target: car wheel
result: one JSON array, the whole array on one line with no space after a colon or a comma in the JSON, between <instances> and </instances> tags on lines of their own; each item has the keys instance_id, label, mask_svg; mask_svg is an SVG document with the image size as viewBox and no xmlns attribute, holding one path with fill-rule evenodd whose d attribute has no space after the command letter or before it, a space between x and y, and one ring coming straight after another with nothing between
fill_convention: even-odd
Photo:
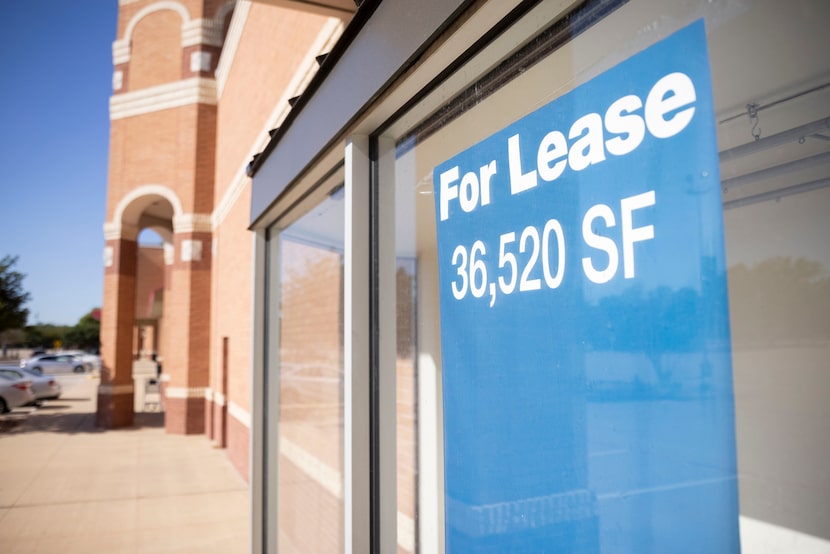
<instances>
[{"instance_id":1,"label":"car wheel","mask_svg":"<svg viewBox=\"0 0 830 554\"><path fill-rule=\"evenodd\" d=\"M77 366L73 368L74 373L83 373L84 371L84 370L83 366Z\"/></svg>"},{"instance_id":2,"label":"car wheel","mask_svg":"<svg viewBox=\"0 0 830 554\"><path fill-rule=\"evenodd\" d=\"M0 413L7 413L10 411L6 402L3 398L0 398Z\"/></svg>"},{"instance_id":3,"label":"car wheel","mask_svg":"<svg viewBox=\"0 0 830 554\"><path fill-rule=\"evenodd\" d=\"M42 369L38 366L36 366L32 368L32 371L38 373L38 374L42 374Z\"/></svg>"}]
</instances>

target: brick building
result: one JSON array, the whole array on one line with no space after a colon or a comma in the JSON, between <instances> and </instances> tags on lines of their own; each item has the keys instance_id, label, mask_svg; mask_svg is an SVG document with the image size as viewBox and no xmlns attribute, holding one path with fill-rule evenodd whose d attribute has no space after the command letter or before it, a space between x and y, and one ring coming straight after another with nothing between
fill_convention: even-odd
<instances>
[{"instance_id":1,"label":"brick building","mask_svg":"<svg viewBox=\"0 0 830 554\"><path fill-rule=\"evenodd\" d=\"M145 382L133 380L133 361L156 354L162 364L166 431L173 433L205 433L224 448L243 476L248 474L250 430L251 300L252 250L247 224L250 208L250 182L245 169L253 154L262 150L270 135L291 109L290 100L301 93L320 65L316 57L329 51L355 8L288 2L238 2L225 0L120 0L117 36L112 48L114 64L105 258L105 285L101 339L104 368L99 395L98 423L103 426L131 425L135 389ZM163 239L163 248L137 247L137 237L142 229L153 229ZM263 60L268 60L268 72L262 72Z\"/></svg>"},{"instance_id":2,"label":"brick building","mask_svg":"<svg viewBox=\"0 0 830 554\"><path fill-rule=\"evenodd\" d=\"M251 549L256 552L405 552L484 551L642 552L827 551L830 540L830 488L826 479L830 336L830 217L830 76L827 2L632 0L321 0L120 0L110 115L112 120L98 424L130 425L137 388L134 359L155 355L162 361L165 428L171 433L205 433L252 484ZM162 236L162 248L139 248L136 237L146 228ZM459 236L447 231L449 215L469 217ZM446 236L467 237L446 252Z\"/></svg>"}]
</instances>

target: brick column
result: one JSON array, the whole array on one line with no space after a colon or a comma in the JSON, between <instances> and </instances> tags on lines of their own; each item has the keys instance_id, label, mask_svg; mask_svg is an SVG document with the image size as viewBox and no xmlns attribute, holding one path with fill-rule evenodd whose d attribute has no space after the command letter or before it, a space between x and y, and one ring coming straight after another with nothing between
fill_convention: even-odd
<instances>
[{"instance_id":1,"label":"brick column","mask_svg":"<svg viewBox=\"0 0 830 554\"><path fill-rule=\"evenodd\" d=\"M165 323L167 336L164 371L170 376L165 388L165 425L167 433L182 434L205 433L206 392L209 382L210 296L211 264L211 234L207 232L183 232L174 234L175 259L171 273L171 291L165 307Z\"/></svg>"},{"instance_id":2,"label":"brick column","mask_svg":"<svg viewBox=\"0 0 830 554\"><path fill-rule=\"evenodd\" d=\"M96 422L99 427L109 428L129 426L133 424L133 408L134 388L132 374L133 329L135 317L135 288L137 260L137 242L133 240L119 238L106 241L105 256L104 296L101 317L101 352L102 358L101 381L98 391Z\"/></svg>"}]
</instances>

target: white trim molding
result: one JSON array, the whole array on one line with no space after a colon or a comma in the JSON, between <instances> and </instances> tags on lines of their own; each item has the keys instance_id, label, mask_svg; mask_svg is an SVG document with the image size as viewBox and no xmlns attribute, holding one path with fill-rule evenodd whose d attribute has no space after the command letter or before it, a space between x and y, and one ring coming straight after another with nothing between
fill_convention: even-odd
<instances>
[{"instance_id":1,"label":"white trim molding","mask_svg":"<svg viewBox=\"0 0 830 554\"><path fill-rule=\"evenodd\" d=\"M113 395L130 394L134 393L134 384L121 384L117 385L109 384L101 384L98 388L98 393L105 395Z\"/></svg>"},{"instance_id":2,"label":"white trim molding","mask_svg":"<svg viewBox=\"0 0 830 554\"><path fill-rule=\"evenodd\" d=\"M215 74L217 82L217 96L221 97L222 92L232 65L237 49L239 45L251 5L251 0L239 0L234 10L221 54L216 69Z\"/></svg>"},{"instance_id":3,"label":"white trim molding","mask_svg":"<svg viewBox=\"0 0 830 554\"><path fill-rule=\"evenodd\" d=\"M230 415L240 423L244 426L249 429L251 428L251 417L249 412L237 404L231 401L227 403L228 410L228 414Z\"/></svg>"},{"instance_id":4,"label":"white trim molding","mask_svg":"<svg viewBox=\"0 0 830 554\"><path fill-rule=\"evenodd\" d=\"M123 71L114 71L112 78L112 86L114 91L117 91L123 88Z\"/></svg>"},{"instance_id":5,"label":"white trim molding","mask_svg":"<svg viewBox=\"0 0 830 554\"><path fill-rule=\"evenodd\" d=\"M210 52L202 51L193 51L190 56L190 72L206 72L210 70L212 55Z\"/></svg>"},{"instance_id":6,"label":"white trim molding","mask_svg":"<svg viewBox=\"0 0 830 554\"><path fill-rule=\"evenodd\" d=\"M194 77L188 79L115 95L110 98L110 119L115 120L198 103L212 105L217 103L216 79L204 77Z\"/></svg>"},{"instance_id":7,"label":"white trim molding","mask_svg":"<svg viewBox=\"0 0 830 554\"><path fill-rule=\"evenodd\" d=\"M212 397L210 400L215 404L221 407L226 406L227 400L224 394L217 391L212 393Z\"/></svg>"},{"instance_id":8,"label":"white trim molding","mask_svg":"<svg viewBox=\"0 0 830 554\"><path fill-rule=\"evenodd\" d=\"M186 7L179 2L171 1L161 1L145 7L135 14L127 25L124 35L121 40L126 43L128 48L130 43L133 31L138 22L145 17L153 12L165 10L172 10L177 12L182 18L182 27L184 31L185 26L191 19L190 15Z\"/></svg>"},{"instance_id":9,"label":"white trim molding","mask_svg":"<svg viewBox=\"0 0 830 554\"><path fill-rule=\"evenodd\" d=\"M105 246L103 254L103 264L106 269L112 266L114 262L114 248L111 246Z\"/></svg>"},{"instance_id":10,"label":"white trim molding","mask_svg":"<svg viewBox=\"0 0 830 554\"><path fill-rule=\"evenodd\" d=\"M165 242L163 245L163 256L165 265L173 265L175 260L175 254L174 245L170 243Z\"/></svg>"},{"instance_id":11,"label":"white trim molding","mask_svg":"<svg viewBox=\"0 0 830 554\"><path fill-rule=\"evenodd\" d=\"M155 184L138 186L133 189L122 198L117 205L114 214L112 222L103 224L106 238L121 238L124 233L122 229L128 228L137 230L136 224L140 214L151 202L147 201L145 206L140 206L139 214L135 214L135 223L132 221L124 222L124 215L127 209L137 200L143 197L151 197L147 200L154 200L152 197L160 196L169 202L173 209L174 214L173 219L183 214L183 210L181 202L176 193L167 186ZM108 232L113 235L117 232L117 236L107 236Z\"/></svg>"},{"instance_id":12,"label":"white trim molding","mask_svg":"<svg viewBox=\"0 0 830 554\"><path fill-rule=\"evenodd\" d=\"M119 240L121 239L136 240L139 230L137 226L129 223L117 222L108 222L103 225L104 236L105 240Z\"/></svg>"},{"instance_id":13,"label":"white trim molding","mask_svg":"<svg viewBox=\"0 0 830 554\"><path fill-rule=\"evenodd\" d=\"M182 28L182 46L184 47L204 44L205 45L221 47L223 42L222 24L222 20L204 19L195 19L185 23Z\"/></svg>"},{"instance_id":14,"label":"white trim molding","mask_svg":"<svg viewBox=\"0 0 830 554\"><path fill-rule=\"evenodd\" d=\"M120 40L115 40L112 45L113 65L117 66L126 63L130 62L130 54L131 52L129 40L122 39Z\"/></svg>"},{"instance_id":15,"label":"white trim molding","mask_svg":"<svg viewBox=\"0 0 830 554\"><path fill-rule=\"evenodd\" d=\"M181 38L181 47L185 47L197 45L204 45L222 47L224 39L223 34L224 18L228 11L234 7L233 1L223 6L219 11L216 18L191 19L190 15L185 6L179 2L163 1L146 7L138 12L129 22L122 38L113 42L112 48L114 65L129 63L131 56L131 45L132 35L136 26L140 20L154 12L164 10L174 10L182 17ZM122 5L136 0L120 0L118 5Z\"/></svg>"},{"instance_id":16,"label":"white trim molding","mask_svg":"<svg viewBox=\"0 0 830 554\"><path fill-rule=\"evenodd\" d=\"M332 17L324 26L283 94L278 100L263 129L256 137L254 143L243 160L243 164L236 172L230 185L226 190L213 212L212 223L214 229L218 228L235 204L244 189L251 182L246 173L247 164L254 154L262 152L270 139L269 130L279 126L290 111L288 100L304 90L319 68L315 58L319 53L329 51L343 32L343 22ZM237 16L242 6L249 6L251 2L241 1L233 16L233 21L237 21ZM220 61L228 58L226 54L230 44L230 33ZM217 67L217 88L226 76L220 76L220 69ZM247 17L247 8L243 17Z\"/></svg>"},{"instance_id":17,"label":"white trim molding","mask_svg":"<svg viewBox=\"0 0 830 554\"><path fill-rule=\"evenodd\" d=\"M211 214L190 213L173 216L173 225L174 233L213 232Z\"/></svg>"},{"instance_id":18,"label":"white trim molding","mask_svg":"<svg viewBox=\"0 0 830 554\"><path fill-rule=\"evenodd\" d=\"M296 443L282 435L279 439L279 453L293 463L303 472L337 499L343 499L343 476L341 472L331 467Z\"/></svg>"},{"instance_id":19,"label":"white trim molding","mask_svg":"<svg viewBox=\"0 0 830 554\"><path fill-rule=\"evenodd\" d=\"M206 387L165 387L165 397L173 399L182 399L205 398Z\"/></svg>"},{"instance_id":20,"label":"white trim molding","mask_svg":"<svg viewBox=\"0 0 830 554\"><path fill-rule=\"evenodd\" d=\"M198 240L184 239L181 244L180 258L182 262L198 262L202 260L202 251L203 245L202 241Z\"/></svg>"}]
</instances>

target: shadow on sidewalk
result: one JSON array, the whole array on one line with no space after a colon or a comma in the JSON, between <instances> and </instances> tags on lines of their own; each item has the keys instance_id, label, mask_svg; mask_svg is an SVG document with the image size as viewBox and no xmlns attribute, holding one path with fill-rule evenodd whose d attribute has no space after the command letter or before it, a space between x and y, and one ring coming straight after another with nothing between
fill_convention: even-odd
<instances>
[{"instance_id":1,"label":"shadow on sidewalk","mask_svg":"<svg viewBox=\"0 0 830 554\"><path fill-rule=\"evenodd\" d=\"M0 434L19 434L33 432L62 433L70 434L89 433L103 433L110 430L96 426L95 422L96 416L95 412L65 412L70 406L60 404L63 399L53 403L45 404L32 413L14 412L0 416ZM164 427L164 412L141 412L134 414L133 426L118 428L119 431L125 431Z\"/></svg>"}]
</instances>

